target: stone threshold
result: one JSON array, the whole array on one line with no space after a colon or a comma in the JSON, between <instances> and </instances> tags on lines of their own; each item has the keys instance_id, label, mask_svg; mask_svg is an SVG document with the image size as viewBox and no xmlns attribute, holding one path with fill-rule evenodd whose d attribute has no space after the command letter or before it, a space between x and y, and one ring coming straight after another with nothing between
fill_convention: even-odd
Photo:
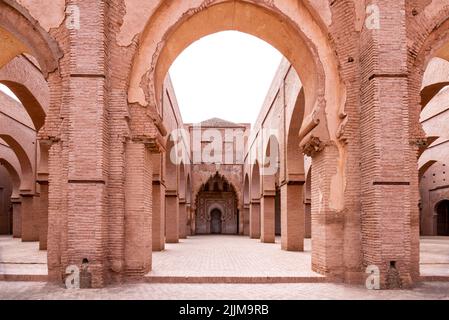
<instances>
[{"instance_id":1,"label":"stone threshold","mask_svg":"<svg viewBox=\"0 0 449 320\"><path fill-rule=\"evenodd\" d=\"M449 275L440 276L436 275L421 275L419 279L420 279L421 282L449 282Z\"/></svg>"},{"instance_id":2,"label":"stone threshold","mask_svg":"<svg viewBox=\"0 0 449 320\"><path fill-rule=\"evenodd\" d=\"M33 275L13 274L0 274L0 281L13 282L47 282L48 280L48 275Z\"/></svg>"},{"instance_id":3,"label":"stone threshold","mask_svg":"<svg viewBox=\"0 0 449 320\"><path fill-rule=\"evenodd\" d=\"M231 276L145 276L143 280L147 283L172 284L262 284L285 283L326 283L335 282L335 279L327 278L323 276L309 277L282 277L284 276L276 277L265 277L257 276L253 277Z\"/></svg>"}]
</instances>

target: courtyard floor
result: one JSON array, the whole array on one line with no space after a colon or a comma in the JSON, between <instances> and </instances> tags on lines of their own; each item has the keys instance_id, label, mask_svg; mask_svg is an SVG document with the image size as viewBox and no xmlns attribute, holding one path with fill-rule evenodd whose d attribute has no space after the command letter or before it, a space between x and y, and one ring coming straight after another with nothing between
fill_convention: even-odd
<instances>
[{"instance_id":1,"label":"courtyard floor","mask_svg":"<svg viewBox=\"0 0 449 320\"><path fill-rule=\"evenodd\" d=\"M326 282L326 278L310 270L311 260L311 240L305 240L305 252L288 252L280 250L280 237L275 244L264 244L259 241L239 236L195 236L183 239L177 244L166 244L166 251L153 253L153 271L146 276L146 282L159 285L174 283L185 285L190 284L197 284L199 288L209 288L207 283L233 283L240 286L246 283L250 285L273 283L278 283L273 288L285 288L285 284L289 282L306 285L333 286ZM45 251L38 251L38 242L26 243L8 236L0 236L0 280L8 280L45 281L47 273L47 256ZM421 275L426 279L442 277L446 280L449 276L449 237L426 237L421 239ZM18 284L2 282L0 285L2 293L8 287L13 288ZM26 287L32 284L21 283L20 287ZM244 286L238 288L245 292ZM145 287L143 283L141 288L145 291ZM160 286L169 290L170 286L166 287ZM338 285L336 288L346 288Z\"/></svg>"},{"instance_id":2,"label":"courtyard floor","mask_svg":"<svg viewBox=\"0 0 449 320\"><path fill-rule=\"evenodd\" d=\"M449 282L437 282L419 283L413 290L394 290L388 291L368 290L364 287L350 286L341 284L323 283L273 284L156 284L144 283L113 286L102 289L78 290L68 290L61 287L40 282L0 282L0 300L27 300L79 300L83 299L92 300L211 300L346 300L372 300L376 299L387 300L423 300L427 299L438 300L449 300Z\"/></svg>"},{"instance_id":3,"label":"courtyard floor","mask_svg":"<svg viewBox=\"0 0 449 320\"><path fill-rule=\"evenodd\" d=\"M14 239L8 236L0 236L0 275L20 275L47 276L47 252L39 250L39 242L22 242L21 239Z\"/></svg>"},{"instance_id":4,"label":"courtyard floor","mask_svg":"<svg viewBox=\"0 0 449 320\"><path fill-rule=\"evenodd\" d=\"M422 276L449 276L449 237L422 237L420 243L420 271Z\"/></svg>"},{"instance_id":5,"label":"courtyard floor","mask_svg":"<svg viewBox=\"0 0 449 320\"><path fill-rule=\"evenodd\" d=\"M146 277L160 281L173 279L177 281L185 277L199 281L203 279L208 282L212 279L222 278L231 278L235 280L239 277L243 280L249 278L281 278L299 281L309 279L315 283L325 278L311 270L311 240L305 240L305 252L289 252L280 250L280 238L276 238L276 244L265 244L260 241L241 236L211 235L209 236L194 236L187 239L181 239L179 244L167 244L165 251L153 253L153 270Z\"/></svg>"}]
</instances>

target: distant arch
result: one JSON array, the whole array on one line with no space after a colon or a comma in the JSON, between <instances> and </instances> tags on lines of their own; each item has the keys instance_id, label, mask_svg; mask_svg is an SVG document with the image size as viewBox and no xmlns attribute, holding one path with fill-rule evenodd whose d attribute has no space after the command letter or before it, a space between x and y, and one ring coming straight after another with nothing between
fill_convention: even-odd
<instances>
[{"instance_id":1,"label":"distant arch","mask_svg":"<svg viewBox=\"0 0 449 320\"><path fill-rule=\"evenodd\" d=\"M29 115L35 127L36 131L38 131L44 126L46 115L48 111L50 96L48 84L38 67L34 65L23 56L19 56L0 69L0 82L6 86L15 94L22 104Z\"/></svg>"},{"instance_id":2,"label":"distant arch","mask_svg":"<svg viewBox=\"0 0 449 320\"><path fill-rule=\"evenodd\" d=\"M261 186L260 171L260 167L258 161L255 161L255 162L252 169L251 180L251 200L260 200L261 196Z\"/></svg>"},{"instance_id":3,"label":"distant arch","mask_svg":"<svg viewBox=\"0 0 449 320\"><path fill-rule=\"evenodd\" d=\"M17 171L11 163L4 158L0 156L0 165L4 166L10 176L12 183L12 198L18 198L20 195L20 189L21 181L19 173Z\"/></svg>"},{"instance_id":4,"label":"distant arch","mask_svg":"<svg viewBox=\"0 0 449 320\"><path fill-rule=\"evenodd\" d=\"M31 161L28 156L27 153L20 143L16 139L9 135L3 134L0 133L0 138L2 139L9 145L16 155L20 164L22 173L22 177L21 181L20 190L22 192L34 192L34 184L35 180L33 168Z\"/></svg>"},{"instance_id":5,"label":"distant arch","mask_svg":"<svg viewBox=\"0 0 449 320\"><path fill-rule=\"evenodd\" d=\"M245 205L249 205L251 200L250 195L250 187L248 174L245 174L244 184L243 195L244 203Z\"/></svg>"}]
</instances>

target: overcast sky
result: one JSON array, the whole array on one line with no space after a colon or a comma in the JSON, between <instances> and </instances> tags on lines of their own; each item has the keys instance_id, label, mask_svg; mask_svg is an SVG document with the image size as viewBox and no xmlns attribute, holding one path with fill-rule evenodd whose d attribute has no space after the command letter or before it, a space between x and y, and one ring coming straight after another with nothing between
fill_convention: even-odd
<instances>
[{"instance_id":1,"label":"overcast sky","mask_svg":"<svg viewBox=\"0 0 449 320\"><path fill-rule=\"evenodd\" d=\"M235 31L226 31L207 36L194 43L181 53L170 69L170 73L183 119L185 123L196 123L215 117L238 123L254 123L260 111L273 79L282 59L282 54L267 43L255 37Z\"/></svg>"}]
</instances>

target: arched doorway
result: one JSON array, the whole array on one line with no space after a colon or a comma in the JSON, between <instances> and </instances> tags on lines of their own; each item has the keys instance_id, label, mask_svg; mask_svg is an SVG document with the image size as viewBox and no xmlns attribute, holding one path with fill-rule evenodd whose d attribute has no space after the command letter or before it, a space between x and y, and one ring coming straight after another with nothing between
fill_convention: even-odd
<instances>
[{"instance_id":1,"label":"arched doorway","mask_svg":"<svg viewBox=\"0 0 449 320\"><path fill-rule=\"evenodd\" d=\"M222 232L222 212L218 209L213 209L210 214L211 218L211 227L210 225L211 234L221 234Z\"/></svg>"},{"instance_id":2,"label":"arched doorway","mask_svg":"<svg viewBox=\"0 0 449 320\"><path fill-rule=\"evenodd\" d=\"M440 202L439 202L436 207L437 221L437 235L440 236L449 236L449 200L444 200Z\"/></svg>"},{"instance_id":3,"label":"arched doorway","mask_svg":"<svg viewBox=\"0 0 449 320\"><path fill-rule=\"evenodd\" d=\"M239 233L239 216L237 194L233 185L223 176L217 172L214 176L210 177L208 181L202 185L196 196L195 230L195 234L231 234L235 235Z\"/></svg>"}]
</instances>

